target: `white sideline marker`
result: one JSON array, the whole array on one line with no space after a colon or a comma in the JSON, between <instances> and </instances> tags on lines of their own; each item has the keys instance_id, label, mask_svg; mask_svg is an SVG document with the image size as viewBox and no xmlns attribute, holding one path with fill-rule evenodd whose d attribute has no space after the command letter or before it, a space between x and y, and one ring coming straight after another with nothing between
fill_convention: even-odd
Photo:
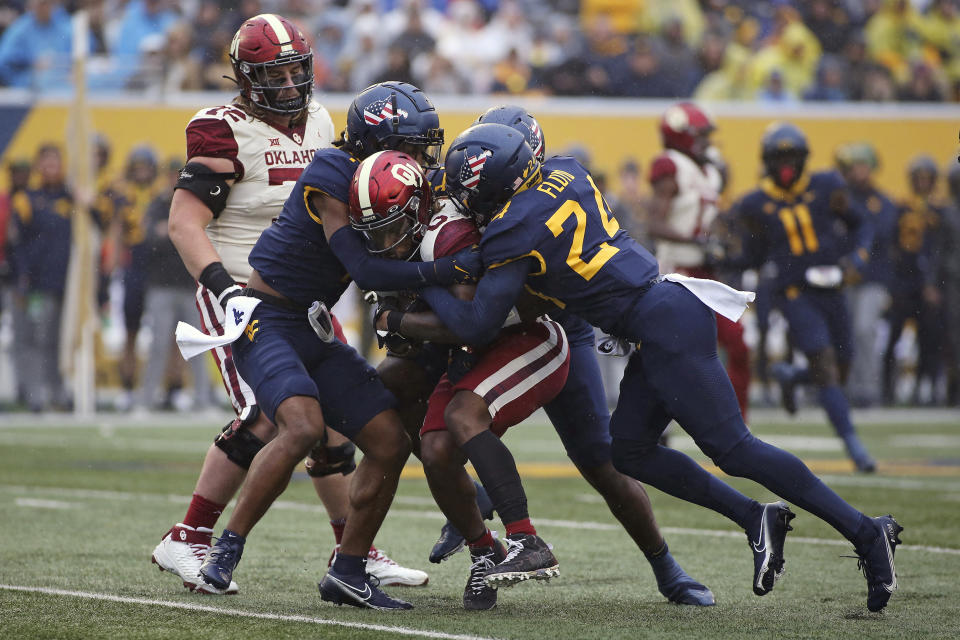
<instances>
[{"instance_id":1,"label":"white sideline marker","mask_svg":"<svg viewBox=\"0 0 960 640\"><path fill-rule=\"evenodd\" d=\"M0 584L0 590L35 593L60 596L75 597L95 600L152 606L159 606L176 609L212 613L229 616L335 626L391 633L401 635L448 640L499 640L489 637L455 634L393 626L341 621L314 617L232 610L190 603L176 602L119 596L101 593L66 590L51 588Z\"/></svg>"}]
</instances>

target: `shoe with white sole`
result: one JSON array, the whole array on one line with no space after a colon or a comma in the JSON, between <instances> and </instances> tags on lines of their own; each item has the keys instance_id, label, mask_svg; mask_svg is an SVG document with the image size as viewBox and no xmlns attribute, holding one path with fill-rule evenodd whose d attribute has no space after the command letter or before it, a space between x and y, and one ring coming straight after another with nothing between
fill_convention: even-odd
<instances>
[{"instance_id":1,"label":"shoe with white sole","mask_svg":"<svg viewBox=\"0 0 960 640\"><path fill-rule=\"evenodd\" d=\"M211 546L212 529L202 527L194 528L179 522L167 532L153 551L151 562L157 565L160 570L170 572L181 578L184 587L196 593L218 595L233 595L239 592L236 582L231 581L227 589L219 589L205 582L199 575L200 566Z\"/></svg>"},{"instance_id":2,"label":"shoe with white sole","mask_svg":"<svg viewBox=\"0 0 960 640\"><path fill-rule=\"evenodd\" d=\"M423 571L401 566L389 557L381 550L375 547L371 547L368 553L366 564L366 573L378 579L380 586L426 586L429 580L428 574ZM336 545L328 562L328 567L332 566L341 545Z\"/></svg>"}]
</instances>

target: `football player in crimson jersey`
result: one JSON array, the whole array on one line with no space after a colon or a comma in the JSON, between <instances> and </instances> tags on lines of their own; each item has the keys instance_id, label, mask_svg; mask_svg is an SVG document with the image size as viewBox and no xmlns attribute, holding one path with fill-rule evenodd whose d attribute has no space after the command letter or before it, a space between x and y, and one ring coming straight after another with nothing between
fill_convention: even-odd
<instances>
[{"instance_id":1,"label":"football player in crimson jersey","mask_svg":"<svg viewBox=\"0 0 960 640\"><path fill-rule=\"evenodd\" d=\"M499 439L509 426L516 425L558 394L566 379L569 365L569 348L561 326L548 318L514 311L493 342L478 347L452 349L451 364L431 392L419 437L419 451L431 490L441 508L470 544L471 568L463 598L465 609L491 609L497 602L497 586L529 579L548 579L559 575L558 563L547 544L538 537L529 517L526 498L513 457ZM405 261L416 255L428 261L478 243L481 237L473 221L449 206L426 219L431 208L431 187L413 158L399 152L385 151L369 157L358 168L351 185L350 204L351 225L366 236L368 251ZM463 467L468 458L473 464L506 528L510 559L502 566L507 553L486 528L476 503L473 484ZM431 314L413 314L403 333L410 338L460 346L460 341ZM453 292L468 299L472 294L472 285L454 285ZM387 299L382 299L377 314L399 309ZM387 317L399 322L403 314L393 313Z\"/></svg>"},{"instance_id":2,"label":"football player in crimson jersey","mask_svg":"<svg viewBox=\"0 0 960 640\"><path fill-rule=\"evenodd\" d=\"M312 99L312 52L301 34L285 17L265 13L245 21L236 34L230 54L241 93L233 103L200 110L187 125L187 161L171 204L170 235L191 274L200 280L196 297L203 329L209 333L222 333L224 310L219 299L236 286L246 284L251 272L247 257L261 233L279 213L296 180L316 150L331 146L335 132L329 113ZM276 427L258 410L252 388L237 371L229 344L212 351L229 397L239 418L227 426L208 450L186 516L166 533L153 552L152 561L181 578L185 587L205 593L237 593L235 582L220 590L199 579L199 568L211 544L212 529L223 509L238 490L257 451L275 436ZM347 511L350 475L353 465L349 440L331 430L327 447L341 447L345 457L339 465L308 464L314 486L328 513L337 545L341 540ZM367 569L385 584L425 584L428 576L424 572L399 566L376 549L371 549Z\"/></svg>"},{"instance_id":3,"label":"football player in crimson jersey","mask_svg":"<svg viewBox=\"0 0 960 640\"><path fill-rule=\"evenodd\" d=\"M761 152L766 174L758 188L746 194L733 207L736 219L743 229L743 256L737 260L739 266L757 268L768 262L776 265L773 301L787 320L793 344L806 355L808 366L803 368L785 362L774 365L771 370L781 384L785 408L792 413L795 409L793 390L796 385L809 383L817 388L819 401L858 471L873 472L876 464L857 435L843 388L853 349L850 319L842 289L845 279L859 278L869 259L874 231L866 212L851 199L845 180L836 171L804 172L809 149L805 135L791 123L775 122L764 133ZM847 228L845 232L837 232L837 225Z\"/></svg>"},{"instance_id":4,"label":"football player in crimson jersey","mask_svg":"<svg viewBox=\"0 0 960 640\"><path fill-rule=\"evenodd\" d=\"M687 575L675 561L657 526L648 497L640 483L616 470L611 461L609 414L595 350L595 337L593 327L581 318L552 306L550 317L560 323L567 336L570 352L570 368L567 380L559 394L544 407L570 458L586 480L603 496L612 512L644 553L651 565L660 591L671 602L708 607L716 602L710 590ZM474 123L499 123L512 127L525 137L537 160L541 162L545 159L545 141L544 132L534 117L520 107L505 105L488 109ZM438 196L443 197L443 171L430 178L439 186L435 192ZM446 528L435 550L457 533ZM442 198L446 211L454 208L448 198Z\"/></svg>"},{"instance_id":5,"label":"football player in crimson jersey","mask_svg":"<svg viewBox=\"0 0 960 640\"><path fill-rule=\"evenodd\" d=\"M746 533L754 560L752 587L756 596L768 594L784 571L784 543L793 515L783 501L762 505L730 487L682 453L657 444L659 436L672 418L693 437L698 446L727 474L749 478L823 519L853 544L867 578L869 610L884 609L897 584L893 558L901 528L891 516L869 518L855 509L820 481L801 460L752 436L741 418L734 391L718 359L714 311L738 318L751 296L714 281L669 274L660 277L656 259L620 229L589 173L574 158L556 157L539 164L525 140L512 128L497 124L479 124L464 131L450 145L445 162L447 194L485 226L480 247L486 270L471 301L458 300L442 287L427 287L420 292L443 323L467 343L483 343L496 333L523 291L533 291L616 337L639 344L624 373L618 405L611 419L613 462L619 470L675 496L712 509L736 522Z\"/></svg>"},{"instance_id":6,"label":"football player in crimson jersey","mask_svg":"<svg viewBox=\"0 0 960 640\"><path fill-rule=\"evenodd\" d=\"M656 239L656 256L662 270L702 278L717 279L705 249L712 226L718 215L717 204L724 180L717 167L708 160L709 136L716 126L705 112L691 102L681 102L668 108L661 119L659 127L665 150L652 162L649 179L654 189L649 216L649 234ZM734 388L742 414L746 422L750 376L749 351L743 339L743 325L717 315L718 342L727 354L726 369Z\"/></svg>"},{"instance_id":7,"label":"football player in crimson jersey","mask_svg":"<svg viewBox=\"0 0 960 640\"><path fill-rule=\"evenodd\" d=\"M255 391L260 409L278 428L276 439L256 456L226 528L199 568L203 579L218 588L226 588L241 557L247 535L285 487L296 465L313 449L317 463L337 469L352 463L353 447L329 446L327 425L346 436L364 452L351 484L350 504L340 548L320 586L322 600L377 609L405 609L413 606L384 594L366 570L370 546L391 503L401 471L410 450L409 440L393 407L395 400L369 365L352 348L333 339L333 328L327 310L337 302L352 278L364 289L401 289L471 280L478 269L478 256L469 250L428 263L403 263L371 256L364 247L363 236L350 227L347 209L350 181L360 161L379 150L398 148L409 152L419 162L436 164L444 137L434 105L419 89L403 82L386 82L370 86L356 97L348 109L346 128L336 148L318 149L296 182L275 222L264 230L249 254L250 276L243 291L226 282L220 300L240 295L260 299L259 305L230 319L247 330L231 343L237 369Z\"/></svg>"}]
</instances>

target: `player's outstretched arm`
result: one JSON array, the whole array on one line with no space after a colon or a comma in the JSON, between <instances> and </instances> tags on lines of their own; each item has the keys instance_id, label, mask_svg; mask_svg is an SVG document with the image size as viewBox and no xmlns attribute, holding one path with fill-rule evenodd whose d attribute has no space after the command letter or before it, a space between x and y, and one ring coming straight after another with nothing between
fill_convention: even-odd
<instances>
[{"instance_id":1,"label":"player's outstretched arm","mask_svg":"<svg viewBox=\"0 0 960 640\"><path fill-rule=\"evenodd\" d=\"M430 262L406 262L372 256L365 247L362 235L349 226L348 204L318 192L310 195L311 208L318 213L323 222L325 235L331 249L360 288L366 290L390 290L415 289L431 285L446 285L476 281L481 270L479 251L474 255L468 250Z\"/></svg>"},{"instance_id":2,"label":"player's outstretched arm","mask_svg":"<svg viewBox=\"0 0 960 640\"><path fill-rule=\"evenodd\" d=\"M388 299L379 303L375 316L375 324L377 330L398 334L406 338L418 341L458 345L463 343L460 337L443 323L440 317L432 311L405 311L393 300ZM450 290L457 299L468 301L472 300L476 289L475 285L452 285Z\"/></svg>"},{"instance_id":3,"label":"player's outstretched arm","mask_svg":"<svg viewBox=\"0 0 960 640\"><path fill-rule=\"evenodd\" d=\"M422 295L437 315L465 344L478 345L486 344L495 338L522 291L531 267L527 259L507 263L487 271L478 284L474 298L470 301L459 300L446 290L438 287L430 287L423 290Z\"/></svg>"}]
</instances>

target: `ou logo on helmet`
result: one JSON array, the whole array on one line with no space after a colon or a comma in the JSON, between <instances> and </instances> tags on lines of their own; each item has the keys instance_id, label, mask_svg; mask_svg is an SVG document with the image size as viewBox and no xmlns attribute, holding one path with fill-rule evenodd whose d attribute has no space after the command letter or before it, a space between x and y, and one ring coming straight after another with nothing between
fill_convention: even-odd
<instances>
[{"instance_id":1,"label":"ou logo on helmet","mask_svg":"<svg viewBox=\"0 0 960 640\"><path fill-rule=\"evenodd\" d=\"M422 174L417 167L406 163L394 163L391 168L391 175L399 181L408 186L413 186L417 187L421 186L422 180Z\"/></svg>"}]
</instances>

